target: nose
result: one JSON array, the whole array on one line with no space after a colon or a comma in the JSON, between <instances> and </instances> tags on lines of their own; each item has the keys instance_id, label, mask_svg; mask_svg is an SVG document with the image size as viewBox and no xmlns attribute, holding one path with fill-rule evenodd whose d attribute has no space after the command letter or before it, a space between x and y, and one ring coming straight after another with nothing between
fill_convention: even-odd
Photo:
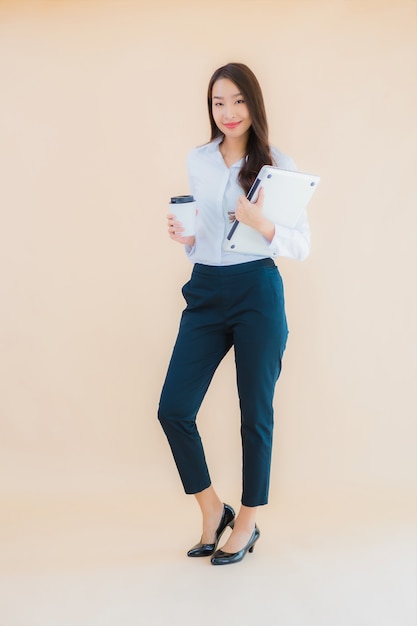
<instances>
[{"instance_id":1,"label":"nose","mask_svg":"<svg viewBox=\"0 0 417 626\"><path fill-rule=\"evenodd\" d=\"M225 118L226 120L230 120L237 116L235 114L234 105L229 103L227 104L225 104L224 112Z\"/></svg>"}]
</instances>

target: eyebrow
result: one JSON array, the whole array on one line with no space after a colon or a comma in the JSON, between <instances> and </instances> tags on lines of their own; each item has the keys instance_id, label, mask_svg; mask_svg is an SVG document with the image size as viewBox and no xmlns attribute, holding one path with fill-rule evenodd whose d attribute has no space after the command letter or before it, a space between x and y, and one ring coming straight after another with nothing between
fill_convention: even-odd
<instances>
[{"instance_id":1,"label":"eyebrow","mask_svg":"<svg viewBox=\"0 0 417 626\"><path fill-rule=\"evenodd\" d=\"M224 100L224 97L217 96L213 96L213 99ZM240 93L238 93L231 96L234 98L240 96L242 96L242 94Z\"/></svg>"}]
</instances>

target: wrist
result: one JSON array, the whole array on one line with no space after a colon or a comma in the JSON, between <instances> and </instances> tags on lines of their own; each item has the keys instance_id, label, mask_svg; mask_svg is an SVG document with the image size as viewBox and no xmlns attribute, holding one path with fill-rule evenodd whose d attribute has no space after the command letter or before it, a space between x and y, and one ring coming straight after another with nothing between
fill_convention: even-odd
<instances>
[{"instance_id":1,"label":"wrist","mask_svg":"<svg viewBox=\"0 0 417 626\"><path fill-rule=\"evenodd\" d=\"M259 223L257 230L271 243L275 235L275 224L265 218L263 218Z\"/></svg>"}]
</instances>

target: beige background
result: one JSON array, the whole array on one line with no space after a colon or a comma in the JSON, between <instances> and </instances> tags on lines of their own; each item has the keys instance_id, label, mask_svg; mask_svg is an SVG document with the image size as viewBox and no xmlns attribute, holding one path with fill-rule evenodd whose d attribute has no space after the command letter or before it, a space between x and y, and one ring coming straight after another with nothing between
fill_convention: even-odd
<instances>
[{"instance_id":1,"label":"beige background","mask_svg":"<svg viewBox=\"0 0 417 626\"><path fill-rule=\"evenodd\" d=\"M364 508L377 518L414 520L414 494L416 479L415 383L416 257L416 2L404 0L191 1L61 1L51 2L0 2L0 256L0 499L4 506L5 536L21 524L29 543L31 523L44 524L50 506L62 523L70 510L102 519L111 511L147 501L135 518L140 533L146 520L161 532L165 512L156 525L153 513L169 495L173 503L172 524L179 524L183 509L198 518L191 499L185 498L155 413L183 302L179 291L192 269L183 252L165 233L165 216L170 195L188 192L185 162L187 151L210 137L205 101L207 81L215 68L231 59L247 63L257 75L264 90L272 142L293 157L300 170L321 174L321 184L309 208L313 251L306 262L279 261L285 284L290 337L276 396L277 423L271 489L271 513L261 511L266 526L293 512L298 522L328 519L337 509L356 518ZM240 445L232 353L221 366L201 410L200 422L213 479L222 497L237 506L240 494ZM16 563L17 535L15 542L9 561Z\"/></svg>"}]
</instances>

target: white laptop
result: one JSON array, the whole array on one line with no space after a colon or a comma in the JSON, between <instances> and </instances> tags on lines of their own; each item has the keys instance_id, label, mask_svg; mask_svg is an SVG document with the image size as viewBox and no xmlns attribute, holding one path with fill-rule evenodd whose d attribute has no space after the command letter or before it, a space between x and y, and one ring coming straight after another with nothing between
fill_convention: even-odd
<instances>
[{"instance_id":1,"label":"white laptop","mask_svg":"<svg viewBox=\"0 0 417 626\"><path fill-rule=\"evenodd\" d=\"M264 197L263 214L273 223L291 228L295 227L302 213L306 207L319 183L320 176L281 169L277 167L267 165L262 167L247 196L250 201L256 202L260 188L264 187ZM269 242L257 231L239 221L235 220L227 236L224 247L225 251L270 256Z\"/></svg>"}]
</instances>

